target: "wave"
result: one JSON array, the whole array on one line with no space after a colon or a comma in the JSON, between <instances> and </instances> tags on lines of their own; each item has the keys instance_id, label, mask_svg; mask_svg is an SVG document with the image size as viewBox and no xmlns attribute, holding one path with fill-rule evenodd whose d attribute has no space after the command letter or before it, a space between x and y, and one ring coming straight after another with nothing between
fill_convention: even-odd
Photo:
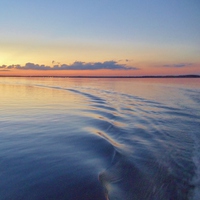
<instances>
[{"instance_id":1,"label":"wave","mask_svg":"<svg viewBox=\"0 0 200 200\"><path fill-rule=\"evenodd\" d=\"M123 200L170 200L174 199L178 200L199 199L200 195L200 167L199 159L200 143L197 131L190 131L191 127L198 127L199 120L194 121L197 115L192 113L178 105L170 106L155 100L151 100L133 95L105 90L78 87L71 88L31 83L27 83L31 86L55 90L60 90L72 93L86 100L83 107L78 112L77 121L81 120L81 128L78 124L71 127L72 131L68 128L70 134L58 133L53 138L54 141L59 141L59 147L68 145L67 150L71 150L72 155L78 148L80 156L76 154L77 160L77 165L80 165L79 170L89 165L95 166L92 162L96 162L96 169L89 171L83 169L81 172L76 171L79 175L75 175L71 179L75 179L72 185L68 184L67 192L72 194L65 197L67 199L74 199ZM78 188L81 194L77 194L76 188L78 184ZM81 177L80 173L86 173L86 176ZM63 121L63 127L67 126L65 121ZM66 169L76 168L72 163L72 167ZM66 112L66 118L70 116ZM82 154L88 156L82 158ZM93 192L89 188L95 188ZM91 174L92 180L89 179Z\"/></svg>"}]
</instances>

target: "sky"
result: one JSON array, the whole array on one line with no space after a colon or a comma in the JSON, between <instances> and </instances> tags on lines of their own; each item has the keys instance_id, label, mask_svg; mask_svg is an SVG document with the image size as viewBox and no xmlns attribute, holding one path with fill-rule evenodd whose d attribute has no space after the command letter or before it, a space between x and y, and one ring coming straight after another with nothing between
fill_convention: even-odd
<instances>
[{"instance_id":1,"label":"sky","mask_svg":"<svg viewBox=\"0 0 200 200\"><path fill-rule=\"evenodd\" d=\"M122 75L127 76L131 75L135 76L148 75L167 75L200 74L200 0L150 0L75 0L36 0L32 1L18 0L0 0L0 75L25 75L76 76L109 76Z\"/></svg>"}]
</instances>

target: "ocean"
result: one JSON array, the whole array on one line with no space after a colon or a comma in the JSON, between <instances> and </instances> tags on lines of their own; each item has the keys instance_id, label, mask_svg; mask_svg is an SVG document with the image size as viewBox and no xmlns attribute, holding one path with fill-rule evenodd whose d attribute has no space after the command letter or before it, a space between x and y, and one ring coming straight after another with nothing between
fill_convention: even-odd
<instances>
[{"instance_id":1,"label":"ocean","mask_svg":"<svg viewBox=\"0 0 200 200\"><path fill-rule=\"evenodd\" d=\"M22 78L0 77L0 200L200 200L200 78L188 78L110 78Z\"/></svg>"}]
</instances>

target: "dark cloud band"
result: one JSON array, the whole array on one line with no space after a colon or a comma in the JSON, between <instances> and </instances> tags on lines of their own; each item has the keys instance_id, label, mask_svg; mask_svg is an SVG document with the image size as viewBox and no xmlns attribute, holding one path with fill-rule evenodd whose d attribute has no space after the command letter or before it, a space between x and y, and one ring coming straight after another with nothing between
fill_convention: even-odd
<instances>
[{"instance_id":1,"label":"dark cloud band","mask_svg":"<svg viewBox=\"0 0 200 200\"><path fill-rule=\"evenodd\" d=\"M99 70L103 69L114 70L137 70L140 68L134 67L129 67L124 64L119 64L115 61L111 61L99 62L92 63L80 62L77 61L70 65L65 64L59 65L55 65L52 67L44 65L40 65L32 63L26 63L25 66L17 65L10 65L8 66L4 65L0 66L0 68L4 69L8 69L31 70Z\"/></svg>"}]
</instances>

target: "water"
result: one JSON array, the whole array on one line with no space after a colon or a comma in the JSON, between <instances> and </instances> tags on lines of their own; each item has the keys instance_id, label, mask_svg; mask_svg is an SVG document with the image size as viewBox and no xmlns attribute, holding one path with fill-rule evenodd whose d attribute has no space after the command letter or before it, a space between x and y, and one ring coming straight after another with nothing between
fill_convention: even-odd
<instances>
[{"instance_id":1,"label":"water","mask_svg":"<svg viewBox=\"0 0 200 200\"><path fill-rule=\"evenodd\" d=\"M93 79L51 78L0 78L0 193L0 200L47 200L51 199L74 200L188 200L200 200L200 79Z\"/></svg>"}]
</instances>

